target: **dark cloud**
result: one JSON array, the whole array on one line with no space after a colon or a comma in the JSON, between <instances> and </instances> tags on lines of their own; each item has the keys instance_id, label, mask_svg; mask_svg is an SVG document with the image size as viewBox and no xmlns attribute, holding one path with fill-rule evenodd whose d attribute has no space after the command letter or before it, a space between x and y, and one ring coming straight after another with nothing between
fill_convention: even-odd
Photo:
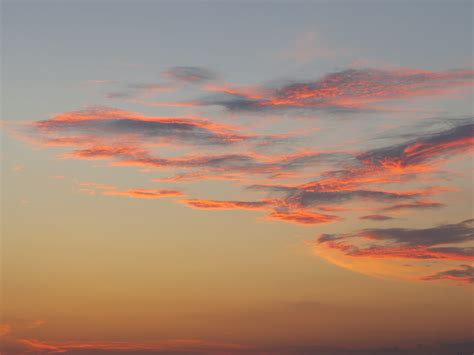
<instances>
[{"instance_id":1,"label":"dark cloud","mask_svg":"<svg viewBox=\"0 0 474 355\"><path fill-rule=\"evenodd\" d=\"M416 202L402 203L401 203L386 207L381 210L388 212L389 212L405 210L413 210L428 209L432 209L441 208L445 206L445 204L429 201L414 201Z\"/></svg>"},{"instance_id":2,"label":"dark cloud","mask_svg":"<svg viewBox=\"0 0 474 355\"><path fill-rule=\"evenodd\" d=\"M389 211L408 209L437 208L443 205L434 202L426 201L420 201L419 199L434 192L434 190L423 190L404 192L385 191L369 187L395 182L400 183L405 177L413 178L420 174L428 173L437 165L458 154L468 152L473 146L473 124L461 121L459 126L451 127L442 131L427 135L420 133L419 139L411 139L405 143L392 145L359 153L354 160L349 157L340 161L343 168L322 173L320 179L296 186L268 185L254 185L250 188L263 190L276 194L283 198L291 205L302 207L316 206L320 204L327 204L342 203L354 200L370 200L382 202L394 202L406 200L416 200L416 202L406 203L401 203L385 208Z\"/></svg>"},{"instance_id":3,"label":"dark cloud","mask_svg":"<svg viewBox=\"0 0 474 355\"><path fill-rule=\"evenodd\" d=\"M221 145L244 141L250 139L250 135L241 135L233 132L225 126L212 123L207 120L189 117L164 117L144 116L131 112L103 107L57 115L50 119L36 122L33 126L44 136L50 135L62 138L66 136L93 136L100 140L121 138L126 140L132 138L145 139L157 143L161 140L188 144L216 144Z\"/></svg>"},{"instance_id":4,"label":"dark cloud","mask_svg":"<svg viewBox=\"0 0 474 355\"><path fill-rule=\"evenodd\" d=\"M466 246L448 246L451 244L463 244L472 241L474 236L474 218L453 224L446 224L424 229L396 228L379 229L381 228L365 229L354 233L344 234L323 234L318 237L317 242L325 245L331 248L340 250L347 255L359 257L392 258L425 259L452 260L474 260L474 248ZM355 241L351 243L353 239L358 240L370 240L370 245L362 247Z\"/></svg>"},{"instance_id":5,"label":"dark cloud","mask_svg":"<svg viewBox=\"0 0 474 355\"><path fill-rule=\"evenodd\" d=\"M271 88L258 88L254 90L256 94L250 95L243 91L222 89L220 95L216 95L195 101L197 104L221 106L231 111L273 111L293 109L308 110L322 110L334 112L359 112L372 110L372 104L389 100L418 96L430 96L443 94L454 88L472 85L473 71L469 70L452 70L440 72L433 72L416 70L349 69L325 75L319 79L312 81L297 81Z\"/></svg>"},{"instance_id":6,"label":"dark cloud","mask_svg":"<svg viewBox=\"0 0 474 355\"><path fill-rule=\"evenodd\" d=\"M285 199L292 205L302 206L306 207L319 205L341 203L357 199L358 200L369 200L386 202L413 199L423 195L420 193L403 193L382 191L366 190L333 191L315 191L303 190L296 193L293 193Z\"/></svg>"},{"instance_id":7,"label":"dark cloud","mask_svg":"<svg viewBox=\"0 0 474 355\"><path fill-rule=\"evenodd\" d=\"M430 275L422 278L422 280L428 281L439 280L447 280L463 282L468 283L474 283L474 268L469 265L460 265L459 269L452 269L436 273L437 274Z\"/></svg>"},{"instance_id":8,"label":"dark cloud","mask_svg":"<svg viewBox=\"0 0 474 355\"><path fill-rule=\"evenodd\" d=\"M471 118L469 122L461 121L462 123L449 129L427 135L420 133L418 138L412 139L405 143L385 147L368 151L359 155L357 158L365 164L376 165L391 165L401 167L419 166L434 159L439 159L457 153L471 149L473 144L474 130L474 125Z\"/></svg>"},{"instance_id":9,"label":"dark cloud","mask_svg":"<svg viewBox=\"0 0 474 355\"><path fill-rule=\"evenodd\" d=\"M206 69L198 67L188 66L179 66L168 69L162 74L168 78L178 81L188 83L200 83L213 80L216 78L216 75L212 72Z\"/></svg>"},{"instance_id":10,"label":"dark cloud","mask_svg":"<svg viewBox=\"0 0 474 355\"><path fill-rule=\"evenodd\" d=\"M338 158L332 158L330 154L324 154L316 153L308 157L306 153L304 157L295 156L280 158L272 158L250 154L243 154L193 155L175 158L157 157L144 151L137 151L133 149L125 147L101 147L84 149L80 149L66 155L70 157L94 159L94 157L101 158L114 158L119 160L118 165L131 165L148 167L153 168L167 168L194 169L198 172L203 170L206 174L196 175L211 178L213 174L224 174L241 174L241 178L248 176L261 174L273 176L303 169L306 167L301 161L307 159L313 161L318 161L322 164L331 163ZM237 177L234 175L233 180Z\"/></svg>"},{"instance_id":11,"label":"dark cloud","mask_svg":"<svg viewBox=\"0 0 474 355\"><path fill-rule=\"evenodd\" d=\"M399 228L379 229L366 229L358 234L370 235L370 237L376 240L384 240L400 244L414 246L430 246L442 244L460 243L470 241L474 236L474 219L469 219L459 223L442 225L430 228L420 229Z\"/></svg>"},{"instance_id":12,"label":"dark cloud","mask_svg":"<svg viewBox=\"0 0 474 355\"><path fill-rule=\"evenodd\" d=\"M110 92L106 94L106 97L112 99L130 99L137 98L154 94L159 92L163 92L172 90L171 86L167 84L142 83L131 83L126 85L125 84L125 88L119 91Z\"/></svg>"},{"instance_id":13,"label":"dark cloud","mask_svg":"<svg viewBox=\"0 0 474 355\"><path fill-rule=\"evenodd\" d=\"M363 220L380 221L384 221L393 219L393 217L382 215L366 215L364 216L358 217Z\"/></svg>"}]
</instances>

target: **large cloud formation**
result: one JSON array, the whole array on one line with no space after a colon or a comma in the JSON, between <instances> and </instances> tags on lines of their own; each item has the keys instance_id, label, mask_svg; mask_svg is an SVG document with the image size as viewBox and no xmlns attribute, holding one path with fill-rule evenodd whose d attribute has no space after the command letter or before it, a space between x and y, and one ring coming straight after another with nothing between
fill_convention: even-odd
<instances>
[{"instance_id":1,"label":"large cloud formation","mask_svg":"<svg viewBox=\"0 0 474 355\"><path fill-rule=\"evenodd\" d=\"M450 245L470 242L474 236L474 219L470 219L456 224L449 224L423 229L394 228L382 229L366 229L353 233L337 235L329 234L323 234L318 237L318 243L323 244L331 248L342 250L346 254L352 256L383 258L433 259L474 260L474 247L456 247ZM347 242L356 239L370 242L368 246L360 246Z\"/></svg>"},{"instance_id":2,"label":"large cloud formation","mask_svg":"<svg viewBox=\"0 0 474 355\"><path fill-rule=\"evenodd\" d=\"M405 200L416 200L436 192L436 189L409 191L390 191L378 189L380 185L398 182L402 182L406 179L412 179L419 174L426 173L443 163L448 158L470 151L473 147L473 123L463 121L458 126L428 135L421 134L417 139L411 139L407 142L358 153L354 162L341 169L323 172L321 179L295 186L287 186L266 184L253 186L253 188L276 193L282 196L288 205L299 207L312 207L323 204L339 204L354 200L372 200L382 202L397 202ZM384 208L385 211L407 209L442 207L440 203L421 201L405 204L397 204ZM372 186L377 188L367 189Z\"/></svg>"},{"instance_id":3,"label":"large cloud formation","mask_svg":"<svg viewBox=\"0 0 474 355\"><path fill-rule=\"evenodd\" d=\"M339 234L322 234L318 236L316 241L317 249L327 250L333 261L338 262L349 268L357 269L361 267L360 259L373 268L378 265L382 273L385 267L384 260L406 261L415 262L415 269L417 263L430 262L452 263L459 262L474 261L474 248L472 242L474 235L474 219L471 219L452 224L445 224L422 229L406 228L374 228L361 230L353 233ZM423 280L451 280L463 282L472 282L472 268L462 264L459 269L454 269L439 271L431 275L426 275L426 269L422 270L423 275L417 278ZM382 261L378 263L369 262L373 259ZM430 263L424 266L432 266Z\"/></svg>"},{"instance_id":4,"label":"large cloud formation","mask_svg":"<svg viewBox=\"0 0 474 355\"><path fill-rule=\"evenodd\" d=\"M444 94L456 88L471 85L474 77L474 71L461 69L436 72L432 71L408 69L392 70L368 69L349 69L328 74L319 79L311 81L296 81L276 87L270 88L261 87L250 90L243 90L223 88L214 95L194 102L199 105L214 105L221 106L231 111L268 111L293 109L322 110L336 112L350 112L365 111L374 109L373 104L390 100L421 96L428 96Z\"/></svg>"},{"instance_id":5,"label":"large cloud formation","mask_svg":"<svg viewBox=\"0 0 474 355\"><path fill-rule=\"evenodd\" d=\"M55 143L54 137L62 139L68 138L77 141L84 139L90 139L102 142L106 140L117 141L122 139L133 140L146 140L151 143L170 143L194 145L225 145L243 141L253 138L249 135L243 135L232 132L231 128L211 122L204 119L188 117L150 117L131 112L105 107L97 107L86 110L73 112L56 115L47 120L36 122L33 126L45 137L52 136L48 142Z\"/></svg>"},{"instance_id":6,"label":"large cloud formation","mask_svg":"<svg viewBox=\"0 0 474 355\"><path fill-rule=\"evenodd\" d=\"M347 218L346 213L356 214L360 223L395 223L395 214L427 212L445 208L448 204L433 200L434 195L449 190L436 179L436 174L443 165L472 151L474 140L472 118L425 120L423 124L437 130L411 125L405 134L373 137L375 141L385 142L375 148L351 149L350 145L344 145L344 149L329 147L323 150L319 144L301 147L300 142L309 143L298 134L268 134L226 123L220 119L191 115L154 116L102 106L58 114L46 119L28 123L21 135L37 145L68 149L59 156L64 159L103 160L112 166L132 166L148 172L169 172L170 176L151 179L152 183L190 183L196 181L231 180L233 184L247 187L247 192L259 195L246 200L196 198L175 188L131 187L120 189L108 184L82 183L80 191L91 195L120 196L138 199L153 199L170 198L193 209L208 210L249 210L262 213L265 220L312 226L338 222ZM207 93L208 97L184 102L147 102L152 106L176 106L203 110L213 104L237 113L271 113L298 109L349 113L381 110L380 102L444 95L472 85L473 70L432 71L408 69L349 69L327 74L316 80L293 81L271 86L260 85L239 87L224 83L211 71L202 68L181 66L163 72L164 84L144 83L126 84L123 90L107 94L109 98L139 103L136 98L166 91L176 91L182 88ZM328 253L340 253L332 260L341 264L341 258L372 260L407 259L414 263L426 260L453 262L472 260L472 248L465 245L471 236L472 220L424 229L391 228L365 229L355 233L319 236L317 245ZM433 280L464 280L470 269L445 268L420 279ZM258 122L265 127L262 132L272 132L273 120ZM411 182L431 182L428 187ZM344 121L337 121L343 129Z\"/></svg>"}]
</instances>

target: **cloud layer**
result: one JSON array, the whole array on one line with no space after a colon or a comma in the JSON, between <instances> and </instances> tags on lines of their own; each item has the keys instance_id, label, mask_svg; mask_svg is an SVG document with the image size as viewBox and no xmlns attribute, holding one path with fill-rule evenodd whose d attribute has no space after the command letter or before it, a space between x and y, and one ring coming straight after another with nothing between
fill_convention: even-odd
<instances>
[{"instance_id":1,"label":"cloud layer","mask_svg":"<svg viewBox=\"0 0 474 355\"><path fill-rule=\"evenodd\" d=\"M296 81L272 88L260 87L255 88L250 92L242 90L221 90L220 94L203 99L194 102L199 105L215 105L223 107L231 111L256 111L265 112L279 110L297 109L304 110L321 110L340 113L347 112L369 111L375 109L374 104L394 100L425 96L439 95L448 93L454 89L471 85L474 74L473 70L465 70L461 69L437 72L431 71L407 69L392 70L370 69L348 69L328 74L313 81Z\"/></svg>"},{"instance_id":2,"label":"cloud layer","mask_svg":"<svg viewBox=\"0 0 474 355\"><path fill-rule=\"evenodd\" d=\"M305 129L289 134L287 128L298 125L290 110L318 111L336 113L386 112L386 107L380 106L390 101L398 103L418 97L432 98L455 93L473 84L474 71L461 69L441 71L406 69L348 69L326 74L314 80L294 80L269 86L263 85L239 86L223 82L213 71L193 66L180 66L163 71L163 83L131 83L122 85L122 90L109 93L108 97L120 101L181 109L206 110L211 106L220 106L232 112L232 125L228 123L229 115L222 119L211 114L208 118L192 114L159 116L150 115L104 106L56 114L47 119L26 123L21 130L21 136L36 145L66 149L60 159L103 160L109 166L129 166L154 174L168 173L166 177L158 175L149 179L150 185L117 188L114 184L79 183L79 191L90 195L119 196L141 199L171 198L183 205L198 210L251 210L270 223L276 221L306 226L320 226L355 218L360 223L402 223L399 214L428 213L448 208L448 204L433 197L451 190L439 177L441 167L472 152L474 140L472 117L457 119L448 116L409 125L404 134L374 134L371 143L378 142L376 147L354 147L346 142L324 147L325 132L313 137ZM371 228L352 233L322 234L318 239L318 246L348 258L426 260L454 262L472 260L472 248L465 245L472 236L472 220L421 229L399 228ZM229 182L255 197L247 199L223 199L196 198L184 188L185 193L166 184L205 182ZM139 101L148 96L164 92L177 92L183 88L187 91L205 93L201 98L172 102ZM470 271L463 266L459 269L440 270L425 278L431 280L466 279L461 275ZM271 113L286 113L277 119L285 121L285 134L271 133L279 123L273 120ZM237 125L238 119L248 114L256 121L246 128ZM340 131L345 130L345 121L326 115ZM352 115L353 119L361 120L361 115Z\"/></svg>"}]
</instances>

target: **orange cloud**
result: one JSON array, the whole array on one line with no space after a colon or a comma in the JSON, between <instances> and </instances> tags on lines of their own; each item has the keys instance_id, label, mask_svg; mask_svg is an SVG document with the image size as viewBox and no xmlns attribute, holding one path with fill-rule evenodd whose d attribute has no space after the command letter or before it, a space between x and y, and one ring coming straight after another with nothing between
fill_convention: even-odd
<instances>
[{"instance_id":1,"label":"orange cloud","mask_svg":"<svg viewBox=\"0 0 474 355\"><path fill-rule=\"evenodd\" d=\"M188 199L186 200L181 200L180 202L190 207L197 209L219 209L223 210L228 209L245 209L249 210L264 209L272 203L269 201L220 201L214 200L192 199Z\"/></svg>"},{"instance_id":2,"label":"orange cloud","mask_svg":"<svg viewBox=\"0 0 474 355\"><path fill-rule=\"evenodd\" d=\"M128 189L130 190L122 191L108 190L103 192L104 195L115 196L125 196L133 198L146 199L153 199L169 197L174 197L183 196L183 193L175 190L146 189Z\"/></svg>"},{"instance_id":3,"label":"orange cloud","mask_svg":"<svg viewBox=\"0 0 474 355\"><path fill-rule=\"evenodd\" d=\"M341 220L341 218L337 216L321 214L314 212L303 210L297 210L283 211L274 211L269 214L265 217L266 219L275 220L306 225L310 225L328 223Z\"/></svg>"},{"instance_id":4,"label":"orange cloud","mask_svg":"<svg viewBox=\"0 0 474 355\"><path fill-rule=\"evenodd\" d=\"M217 105L222 106L232 111L261 111L289 109L314 109L334 111L360 111L374 109L368 105L395 99L405 99L414 97L442 95L448 93L454 89L473 85L474 71L461 69L438 72L412 69L387 70L371 69L348 69L326 75L319 79L292 83L268 90L266 95L256 97L248 96L242 91L224 92L226 96L202 100L201 105Z\"/></svg>"},{"instance_id":5,"label":"orange cloud","mask_svg":"<svg viewBox=\"0 0 474 355\"><path fill-rule=\"evenodd\" d=\"M318 249L322 248L318 254L341 266L363 270L370 273L370 268L376 268L379 264L381 272L385 267L389 267L391 273L397 275L397 271L406 274L406 269L395 263L387 263L386 260L412 260L415 269L418 269L417 273L424 270L416 266L430 260L438 268L448 262L461 261L474 261L474 249L466 244L472 241L474 220L470 219L457 223L440 225L433 227L421 229L397 228L377 228L365 229L354 233L344 234L323 234L318 237L317 242ZM472 269L446 272L442 271L429 277L430 280L452 279L458 277L472 276ZM414 279L419 280L423 275Z\"/></svg>"},{"instance_id":6,"label":"orange cloud","mask_svg":"<svg viewBox=\"0 0 474 355\"><path fill-rule=\"evenodd\" d=\"M11 326L12 325L3 323L4 324L0 324L0 337L2 337L8 335L11 331Z\"/></svg>"},{"instance_id":7,"label":"orange cloud","mask_svg":"<svg viewBox=\"0 0 474 355\"><path fill-rule=\"evenodd\" d=\"M150 343L130 342L108 341L45 341L34 339L19 339L18 343L24 346L29 352L52 353L66 353L70 351L83 351L88 350L117 352L126 351L157 351L161 352L172 351L192 352L213 351L235 351L249 349L248 347L239 344L219 342L215 342L197 339L176 339Z\"/></svg>"},{"instance_id":8,"label":"orange cloud","mask_svg":"<svg viewBox=\"0 0 474 355\"><path fill-rule=\"evenodd\" d=\"M347 252L348 255L362 257L385 258L412 259L422 259L445 260L474 260L474 255L461 253L461 249L453 248L431 248L423 246L407 247L382 247L376 248L376 247L361 249L354 249L347 244L337 243L327 243L332 248L339 249Z\"/></svg>"}]
</instances>

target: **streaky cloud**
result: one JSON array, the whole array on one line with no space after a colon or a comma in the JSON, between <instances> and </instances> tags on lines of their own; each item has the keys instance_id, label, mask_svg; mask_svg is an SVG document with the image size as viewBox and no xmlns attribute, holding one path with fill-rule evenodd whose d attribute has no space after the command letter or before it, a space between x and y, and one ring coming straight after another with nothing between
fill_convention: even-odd
<instances>
[{"instance_id":1,"label":"streaky cloud","mask_svg":"<svg viewBox=\"0 0 474 355\"><path fill-rule=\"evenodd\" d=\"M317 243L324 245L329 248L339 250L348 256L357 257L380 258L419 259L450 260L474 260L474 248L463 245L466 243L471 242L474 236L474 218L457 223L440 225L435 227L421 229L399 228L390 228L382 229L378 228L366 229L354 233L342 234L322 234L317 239ZM462 246L450 246L453 244L463 244Z\"/></svg>"},{"instance_id":2,"label":"streaky cloud","mask_svg":"<svg viewBox=\"0 0 474 355\"><path fill-rule=\"evenodd\" d=\"M174 190L158 189L145 189L141 188L141 189L136 188L134 189L130 189L123 191L107 190L103 192L104 195L115 196L124 196L133 198L144 199L155 199L169 197L179 197L184 195L182 192Z\"/></svg>"},{"instance_id":3,"label":"streaky cloud","mask_svg":"<svg viewBox=\"0 0 474 355\"><path fill-rule=\"evenodd\" d=\"M377 215L367 215L359 217L359 219L365 220L378 221L384 221L393 219L393 217L384 215L380 215L376 214Z\"/></svg>"},{"instance_id":4,"label":"streaky cloud","mask_svg":"<svg viewBox=\"0 0 474 355\"><path fill-rule=\"evenodd\" d=\"M456 269L451 269L421 278L421 280L427 281L444 280L454 281L471 284L474 283L474 268L470 265L461 265Z\"/></svg>"},{"instance_id":5,"label":"streaky cloud","mask_svg":"<svg viewBox=\"0 0 474 355\"><path fill-rule=\"evenodd\" d=\"M312 225L329 223L341 220L343 218L333 215L322 214L306 210L300 209L292 209L290 210L276 210L265 216L266 219L273 220L277 220L285 222L300 224L305 225Z\"/></svg>"},{"instance_id":6,"label":"streaky cloud","mask_svg":"<svg viewBox=\"0 0 474 355\"><path fill-rule=\"evenodd\" d=\"M277 111L293 109L306 110L321 110L340 113L347 112L361 112L375 110L374 104L391 100L397 100L415 97L443 95L455 89L473 85L474 71L466 69L459 69L443 71L433 71L410 69L386 70L370 69L348 69L328 74L319 79L312 81L296 81L273 88L261 88L252 90L258 94L249 96L246 92L235 90L222 89L220 94L197 100L196 103L202 105L215 105L223 107L230 111L253 111L260 112Z\"/></svg>"},{"instance_id":7,"label":"streaky cloud","mask_svg":"<svg viewBox=\"0 0 474 355\"><path fill-rule=\"evenodd\" d=\"M187 83L200 83L213 80L217 77L214 73L207 69L198 67L188 66L177 66L167 70L162 73L167 78L177 81Z\"/></svg>"}]
</instances>

